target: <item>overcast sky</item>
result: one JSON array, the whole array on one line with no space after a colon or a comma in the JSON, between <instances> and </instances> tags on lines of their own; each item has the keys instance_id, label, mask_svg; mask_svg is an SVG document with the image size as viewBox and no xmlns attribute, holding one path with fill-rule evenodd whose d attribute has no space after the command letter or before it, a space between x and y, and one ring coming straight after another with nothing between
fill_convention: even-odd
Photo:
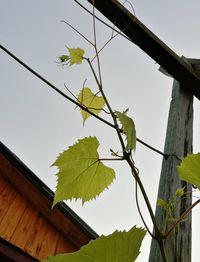
<instances>
[{"instance_id":1,"label":"overcast sky","mask_svg":"<svg viewBox=\"0 0 200 262\"><path fill-rule=\"evenodd\" d=\"M9 148L39 177L50 187L54 190L56 184L55 169L49 167L55 160L57 155L80 138L91 135L98 138L101 145L99 150L102 157L109 157L109 149L120 150L117 138L112 129L94 119L89 119L83 128L82 120L79 112L73 105L51 89L1 51L0 56L0 139ZM55 61L58 56L66 53L66 47L82 47L85 51L85 56L91 57L93 53L91 47L72 30L59 20L65 20L70 23L86 36L92 40L92 18L72 0L49 1L1 0L0 9L0 42L13 53L63 91L67 93L64 82L75 95L79 92L85 79L87 79L87 85L92 89L96 88L94 80L86 64L64 68L57 65ZM102 72L104 89L112 106L115 110L124 111L128 106L130 115L136 123L137 137L162 151L164 146L169 106L173 79L167 77L158 71L159 66L142 51L138 47L119 36L115 38L109 46L101 53ZM138 18L165 43L178 54L190 58L200 58L200 33L199 29L200 21L199 11L200 5L198 0L157 1L130 0ZM81 206L81 201L67 203L80 216L99 234L108 234L117 229L129 229L134 225L143 226L137 212L134 197L134 185L132 177L127 167L121 163L108 163L116 170L117 178L110 188L100 195L98 199ZM154 209L156 200L162 157L137 143L135 161ZM198 152L200 144L200 108L199 101L195 100L194 139L194 152ZM196 208L194 212L194 222L195 228L193 236L194 251L193 262L199 261L200 253L197 243L199 243L199 216L200 208ZM101 48L112 32L98 23L97 32L98 43ZM147 260L150 238L146 237L138 261L142 262ZM141 205L147 224L151 226L150 220L141 198ZM86 0L82 0L81 3L90 8Z\"/></svg>"}]
</instances>

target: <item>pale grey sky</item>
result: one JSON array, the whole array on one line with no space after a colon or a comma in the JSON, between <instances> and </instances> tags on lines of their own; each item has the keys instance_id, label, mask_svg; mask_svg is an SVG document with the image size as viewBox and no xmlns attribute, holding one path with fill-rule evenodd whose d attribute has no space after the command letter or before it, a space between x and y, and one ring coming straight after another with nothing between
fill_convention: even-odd
<instances>
[{"instance_id":1,"label":"pale grey sky","mask_svg":"<svg viewBox=\"0 0 200 262\"><path fill-rule=\"evenodd\" d=\"M109 149L119 149L117 138L111 129L94 119L89 119L83 128L82 121L79 111L74 109L74 105L64 99L14 61L4 53L0 51L0 78L1 82L0 91L0 139L8 147L38 176L49 186L54 190L56 183L54 174L55 170L50 167L59 153L80 138L91 135L96 135L101 143L100 152L103 156L109 156ZM89 45L60 20L66 20L88 37L92 38L92 18L71 0L49 1L2 0L0 6L0 42L12 52L55 85L65 92L64 82L73 93L77 94L81 88L83 82L87 77L87 85L91 88L95 88L95 84L91 74L86 64L63 69L55 63L57 56L66 52L65 44L69 47L80 47L84 49L87 57L93 54ZM171 92L172 80L158 71L159 66L136 46L118 36L101 54L104 88L114 109L121 111L129 107L129 115L134 119L138 137L158 149L163 150ZM137 16L141 21L172 49L180 55L191 58L200 58L200 33L199 29L200 19L199 13L200 5L199 0L185 1L157 1L131 0ZM117 229L129 229L134 225L143 226L138 215L134 199L134 185L133 180L128 169L120 163L108 163L116 170L117 178L110 188L103 193L96 201L89 202L83 208L80 201L67 203L99 234L108 234ZM158 155L138 143L135 160L153 205L155 207L162 157ZM199 261L200 253L198 248L200 228L198 219L200 208L195 208L194 213L194 251L193 262ZM199 151L200 141L200 102L195 100L194 151ZM110 34L110 30L99 24L97 32L99 45L103 44ZM150 238L146 236L138 262L147 261ZM141 198L141 206L147 222L151 227L150 220ZM89 8L86 0L79 1Z\"/></svg>"}]
</instances>

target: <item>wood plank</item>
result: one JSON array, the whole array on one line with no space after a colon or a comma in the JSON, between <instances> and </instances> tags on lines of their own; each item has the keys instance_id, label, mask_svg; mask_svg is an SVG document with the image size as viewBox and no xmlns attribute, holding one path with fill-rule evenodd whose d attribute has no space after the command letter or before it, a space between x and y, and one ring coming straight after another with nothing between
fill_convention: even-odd
<instances>
[{"instance_id":1,"label":"wood plank","mask_svg":"<svg viewBox=\"0 0 200 262\"><path fill-rule=\"evenodd\" d=\"M30 204L28 205L27 205L22 217L21 218L16 229L15 230L10 240L10 242L19 247L23 250L27 242L31 235L39 215L39 212L35 209L33 208L31 204Z\"/></svg>"},{"instance_id":2,"label":"wood plank","mask_svg":"<svg viewBox=\"0 0 200 262\"><path fill-rule=\"evenodd\" d=\"M9 180L17 190L19 190L21 194L37 208L51 223L57 226L58 230L66 232L66 237L70 237L69 238L80 246L87 243L90 239L87 235L82 232L80 227L77 226L68 216L64 214L56 207L53 210L51 209L52 203L49 199L42 195L40 191L23 176L20 173L16 168L14 168L8 160L2 158L1 168L3 172L9 171L6 175ZM40 203L40 205L37 204Z\"/></svg>"},{"instance_id":3,"label":"wood plank","mask_svg":"<svg viewBox=\"0 0 200 262\"><path fill-rule=\"evenodd\" d=\"M16 194L15 197L10 205L8 210L3 218L1 222L0 231L0 236L6 240L8 240L9 241L13 234L24 212L27 204L22 197L18 194Z\"/></svg>"},{"instance_id":4,"label":"wood plank","mask_svg":"<svg viewBox=\"0 0 200 262\"><path fill-rule=\"evenodd\" d=\"M184 197L181 201L176 200L175 205L176 209L175 216L180 217L183 212L190 206L191 206L192 200L191 194L192 190L191 184L186 183L180 180L177 174L177 167L180 163L181 158L192 152L192 139L193 131L192 133L193 119L193 96L188 94L180 87L179 83L175 79L173 86L172 98L171 103L168 121L167 133L166 137L164 154L173 154L176 156L171 156L163 160L158 194L158 198L162 198L166 201L174 196L176 189L184 187L187 197ZM177 235L174 233L170 235L170 238L165 241L165 246L168 257L168 261L176 261L187 262L191 261L191 215L189 215L186 221L181 223L179 227L178 241L176 242ZM152 242L149 262L161 262L162 260L157 242L153 240ZM165 211L157 206L156 211L156 219L159 225L160 229L163 229L165 222Z\"/></svg>"},{"instance_id":5,"label":"wood plank","mask_svg":"<svg viewBox=\"0 0 200 262\"><path fill-rule=\"evenodd\" d=\"M0 195L2 193L4 189L7 184L7 181L5 179L1 174L0 172Z\"/></svg>"},{"instance_id":6,"label":"wood plank","mask_svg":"<svg viewBox=\"0 0 200 262\"><path fill-rule=\"evenodd\" d=\"M0 195L0 224L2 228L1 222L8 211L9 208L15 198L17 193L15 191L9 183L7 183L4 188Z\"/></svg>"},{"instance_id":7,"label":"wood plank","mask_svg":"<svg viewBox=\"0 0 200 262\"><path fill-rule=\"evenodd\" d=\"M45 259L46 257L51 255L55 255L56 251L56 248L59 236L60 233L50 224L46 221L45 221L46 233L43 238L42 241L42 247L38 255L38 259L41 260Z\"/></svg>"},{"instance_id":8,"label":"wood plank","mask_svg":"<svg viewBox=\"0 0 200 262\"><path fill-rule=\"evenodd\" d=\"M133 43L137 45L171 75L181 83L185 84L180 87L195 95L200 100L200 78L196 72L181 58L174 52L154 34L140 21L131 13L117 0L87 0L88 3L94 4L97 9L108 19L126 35Z\"/></svg>"},{"instance_id":9,"label":"wood plank","mask_svg":"<svg viewBox=\"0 0 200 262\"><path fill-rule=\"evenodd\" d=\"M88 243L90 240L89 236L85 234L83 234L85 233L81 230L82 229L72 222L72 220L61 212L60 212L59 208L55 207L52 211L50 215L50 216L53 222L54 221L58 220L59 222L58 226L60 231L63 232L63 235L72 242L75 246L79 247Z\"/></svg>"},{"instance_id":10,"label":"wood plank","mask_svg":"<svg viewBox=\"0 0 200 262\"><path fill-rule=\"evenodd\" d=\"M67 241L60 233L59 238L57 244L56 250L56 254L68 253L77 251L78 249L77 247L72 244L69 240Z\"/></svg>"},{"instance_id":11,"label":"wood plank","mask_svg":"<svg viewBox=\"0 0 200 262\"><path fill-rule=\"evenodd\" d=\"M40 213L38 217L38 218L34 226L29 238L26 243L24 249L26 251L33 256L39 259L39 254L42 248L43 243L42 242L42 241L44 237L47 232L47 228L45 225L46 222Z\"/></svg>"},{"instance_id":12,"label":"wood plank","mask_svg":"<svg viewBox=\"0 0 200 262\"><path fill-rule=\"evenodd\" d=\"M84 233L81 229L81 228L76 225L68 215L64 214L60 210L58 207L54 207L53 211L51 208L52 202L43 195L41 193L35 186L25 179L25 177L21 176L19 172L16 169L12 168L11 171L12 176L14 185L26 199L32 203L38 210L40 212L44 215L45 218L49 220L52 224L56 225L57 229L62 232L64 233L67 238L70 238L70 240L80 247L84 244L88 243L89 239L90 240L89 236ZM10 173L6 176L11 179L10 174ZM5 167L6 169L6 165L4 163ZM40 203L40 205L37 204Z\"/></svg>"}]
</instances>

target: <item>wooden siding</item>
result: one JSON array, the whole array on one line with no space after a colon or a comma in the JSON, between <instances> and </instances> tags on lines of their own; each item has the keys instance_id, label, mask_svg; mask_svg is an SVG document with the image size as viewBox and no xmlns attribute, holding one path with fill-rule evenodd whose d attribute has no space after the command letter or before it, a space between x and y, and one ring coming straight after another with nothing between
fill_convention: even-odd
<instances>
[{"instance_id":1,"label":"wooden siding","mask_svg":"<svg viewBox=\"0 0 200 262\"><path fill-rule=\"evenodd\" d=\"M0 142L0 262L1 260L1 254L6 256L16 254L21 249L19 256L29 256L33 259L42 260L48 256L68 252L73 252L79 250L81 246L87 244L90 240L98 237L98 235L73 212L68 206L63 203L58 204L52 209L53 193L40 179ZM5 250L11 251L8 255ZM16 262L21 260L12 260ZM16 250L12 249L16 246Z\"/></svg>"},{"instance_id":2,"label":"wooden siding","mask_svg":"<svg viewBox=\"0 0 200 262\"><path fill-rule=\"evenodd\" d=\"M7 241L18 247L27 253L39 260L41 260L50 255L65 252L72 252L77 250L77 247L73 244L60 232L50 223L47 220L35 207L20 194L16 190L8 181L1 176L0 181L0 236Z\"/></svg>"},{"instance_id":3,"label":"wooden siding","mask_svg":"<svg viewBox=\"0 0 200 262\"><path fill-rule=\"evenodd\" d=\"M57 229L63 233L65 237L67 237L78 249L83 245L87 244L90 240L96 238L97 234L92 233L92 234L87 231L82 225L83 221L75 221L68 212L69 211L64 212L63 208L57 204L52 211L51 207L52 205L52 198L51 200L46 196L49 195L48 188L43 186L41 190L46 191L46 195L37 188L33 183L28 180L26 176L31 177L31 174L22 175L21 173L25 171L18 168L14 165L2 154L0 154L0 176L4 176L16 189L23 197L35 206L36 206L38 211L42 213L45 218L54 225L55 225ZM12 199L11 197L8 197L8 203L10 198ZM14 191L13 194L17 194Z\"/></svg>"}]
</instances>

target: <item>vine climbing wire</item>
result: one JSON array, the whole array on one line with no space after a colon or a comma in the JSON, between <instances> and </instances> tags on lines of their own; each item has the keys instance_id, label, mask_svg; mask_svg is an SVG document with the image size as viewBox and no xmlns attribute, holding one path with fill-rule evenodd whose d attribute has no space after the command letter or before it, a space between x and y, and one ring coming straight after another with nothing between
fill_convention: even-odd
<instances>
[{"instance_id":1,"label":"vine climbing wire","mask_svg":"<svg viewBox=\"0 0 200 262\"><path fill-rule=\"evenodd\" d=\"M115 128L115 126L111 123L105 119L97 115L83 105L81 104L76 100L67 95L54 85L38 73L29 66L26 64L15 55L6 48L4 46L0 45L0 49L4 51L6 53L30 72L50 87L59 94L82 109L101 121L106 124L113 128ZM136 138L137 141L143 145L156 153L161 155L166 159L171 156L178 158L179 157L174 154L166 154L157 149L138 138Z\"/></svg>"}]
</instances>

